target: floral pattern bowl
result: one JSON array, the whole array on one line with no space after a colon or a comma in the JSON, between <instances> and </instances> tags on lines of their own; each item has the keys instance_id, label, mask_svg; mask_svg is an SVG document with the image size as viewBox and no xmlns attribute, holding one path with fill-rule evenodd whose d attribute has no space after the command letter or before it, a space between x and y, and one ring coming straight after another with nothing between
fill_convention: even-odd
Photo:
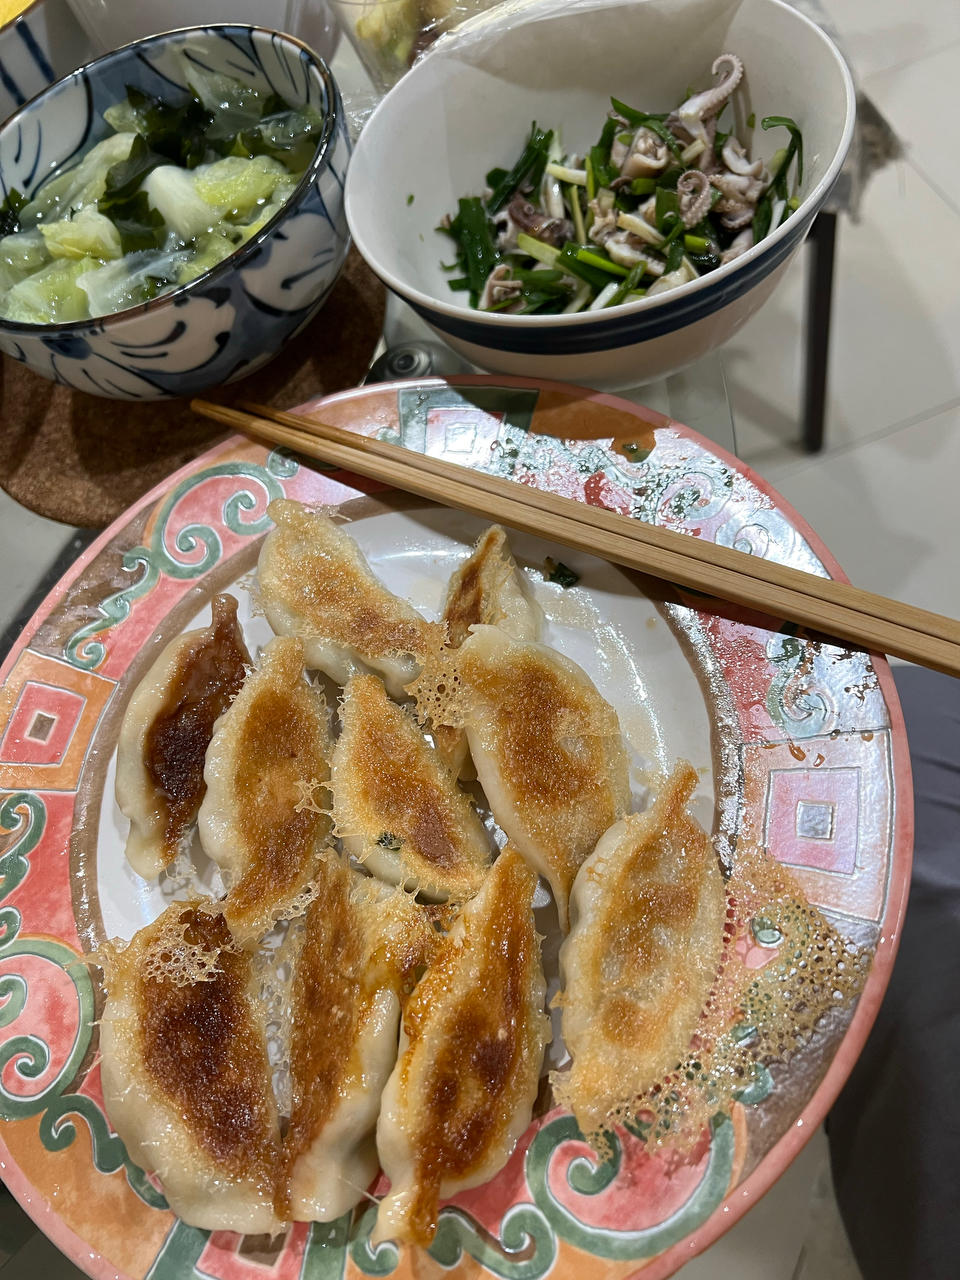
<instances>
[{"instance_id":1,"label":"floral pattern bowl","mask_svg":"<svg viewBox=\"0 0 960 1280\"><path fill-rule=\"evenodd\" d=\"M279 213L243 246L195 281L145 303L96 319L45 325L0 321L0 350L48 378L94 394L118 399L145 400L191 395L250 374L268 362L319 310L337 279L350 243L343 210L343 192L350 145L340 92L325 62L295 38L255 26L222 25L190 28L149 37L109 53L43 91L0 127L0 197L14 188L26 194L108 132L101 112L124 96L130 83L151 94L185 84L182 54L253 87L277 93L294 106L311 106L325 116L325 127L307 172Z\"/></svg>"}]
</instances>

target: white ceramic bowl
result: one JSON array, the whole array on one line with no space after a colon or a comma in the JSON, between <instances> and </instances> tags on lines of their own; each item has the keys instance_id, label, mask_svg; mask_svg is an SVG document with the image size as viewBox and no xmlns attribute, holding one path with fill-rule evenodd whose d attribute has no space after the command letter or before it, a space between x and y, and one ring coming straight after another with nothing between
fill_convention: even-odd
<instances>
[{"instance_id":1,"label":"white ceramic bowl","mask_svg":"<svg viewBox=\"0 0 960 1280\"><path fill-rule=\"evenodd\" d=\"M346 213L357 247L377 274L467 360L491 371L560 379L602 387L628 387L686 366L729 339L769 297L802 242L839 173L852 136L856 100L851 76L835 46L817 26L780 0L584 0L514 0L444 36L384 99L361 133L346 182ZM738 259L675 290L599 312L544 316L475 312L451 289L440 262L451 259L450 242L434 228L461 196L480 193L487 170L513 164L535 119L541 126L558 128L569 151L594 143L614 95L641 109L671 110L689 87L709 84L712 60L724 50L739 54L747 71L733 103L738 135L752 154L768 160L785 141L784 130L746 129L748 116L791 115L804 131L804 169L800 206L780 227Z\"/></svg>"}]
</instances>

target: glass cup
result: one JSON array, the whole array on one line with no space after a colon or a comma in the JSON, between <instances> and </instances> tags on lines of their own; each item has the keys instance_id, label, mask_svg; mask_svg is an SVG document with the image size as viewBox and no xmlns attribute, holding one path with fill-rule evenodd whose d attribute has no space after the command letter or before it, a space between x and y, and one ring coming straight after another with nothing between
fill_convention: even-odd
<instances>
[{"instance_id":1,"label":"glass cup","mask_svg":"<svg viewBox=\"0 0 960 1280\"><path fill-rule=\"evenodd\" d=\"M405 73L416 59L441 34L466 19L495 6L501 0L330 0L330 4L379 93L386 93Z\"/></svg>"}]
</instances>

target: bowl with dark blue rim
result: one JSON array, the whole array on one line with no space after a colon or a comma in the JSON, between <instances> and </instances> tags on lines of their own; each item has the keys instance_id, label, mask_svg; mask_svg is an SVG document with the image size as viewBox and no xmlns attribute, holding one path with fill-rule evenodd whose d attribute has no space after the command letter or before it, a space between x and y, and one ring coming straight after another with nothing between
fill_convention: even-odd
<instances>
[{"instance_id":1,"label":"bowl with dark blue rim","mask_svg":"<svg viewBox=\"0 0 960 1280\"><path fill-rule=\"evenodd\" d=\"M0 126L0 200L12 190L32 195L48 177L70 166L112 131L103 119L103 110L125 98L128 86L168 99L188 92L187 68L192 63L283 99L291 108L313 108L325 122L304 174L274 215L235 251L198 277L146 301L91 319L39 324L0 317L0 350L43 376L99 396L135 400L190 396L248 375L272 359L318 312L339 276L350 244L344 211L344 187L351 148L342 101L332 73L320 57L294 37L251 25L217 25L182 29L148 37L104 55L42 91Z\"/></svg>"},{"instance_id":2,"label":"bowl with dark blue rim","mask_svg":"<svg viewBox=\"0 0 960 1280\"><path fill-rule=\"evenodd\" d=\"M772 294L837 179L852 138L856 94L849 71L834 44L814 23L780 0L591 0L575 6L560 0L509 0L441 38L379 104L358 141L347 182L346 213L354 242L372 269L448 343L473 364L490 371L568 380L604 388L629 387L688 366L733 336ZM601 310L570 314L528 315L472 309L465 293L451 291L449 267L456 247L436 228L463 196L482 196L488 170L511 167L530 133L531 121L559 131L565 151L582 154L597 139L614 96L645 112L671 111L696 87L710 85L712 63L725 51L738 55L745 71L721 128L736 131L751 157L769 163L785 137L756 123L768 115L789 116L803 133L804 167L795 210L740 256L672 290Z\"/></svg>"}]
</instances>

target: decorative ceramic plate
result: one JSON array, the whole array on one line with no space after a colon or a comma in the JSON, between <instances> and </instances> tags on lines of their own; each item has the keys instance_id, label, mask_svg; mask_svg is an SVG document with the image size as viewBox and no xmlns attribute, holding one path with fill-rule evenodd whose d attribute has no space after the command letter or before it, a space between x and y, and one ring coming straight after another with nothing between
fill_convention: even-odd
<instances>
[{"instance_id":1,"label":"decorative ceramic plate","mask_svg":"<svg viewBox=\"0 0 960 1280\"><path fill-rule=\"evenodd\" d=\"M703 600L671 593L587 556L557 553L582 576L569 592L543 579L543 559L552 549L532 538L510 536L551 622L547 638L584 665L620 713L638 784L679 756L690 758L702 777L695 808L726 857L759 844L790 868L809 898L844 936L876 951L859 1003L822 1019L812 1039L785 1064L773 1064L684 1157L623 1134L611 1158L599 1165L568 1114L556 1108L537 1117L497 1179L446 1204L429 1254L370 1247L371 1205L329 1225L296 1225L275 1242L189 1228L169 1213L159 1187L131 1162L103 1112L97 1049L98 991L80 957L111 935L127 937L160 911L166 891L135 876L122 859L125 824L113 802L113 756L124 705L161 645L203 617L212 592L234 590L251 644L267 640L266 623L251 611L247 582L267 527L266 505L279 495L346 507L352 531L381 577L428 614L437 612L447 577L481 528L478 521L234 439L213 450L139 502L88 550L45 601L0 671L0 1160L2 1177L42 1230L93 1277L242 1280L491 1273L509 1280L668 1275L732 1224L780 1174L826 1113L864 1041L890 972L910 873L911 809L907 746L887 664L736 610L702 611ZM510 378L459 378L382 386L345 393L323 403L326 420L822 574L839 569L803 522L755 476L681 425L610 396ZM756 966L771 955L757 946Z\"/></svg>"}]
</instances>

